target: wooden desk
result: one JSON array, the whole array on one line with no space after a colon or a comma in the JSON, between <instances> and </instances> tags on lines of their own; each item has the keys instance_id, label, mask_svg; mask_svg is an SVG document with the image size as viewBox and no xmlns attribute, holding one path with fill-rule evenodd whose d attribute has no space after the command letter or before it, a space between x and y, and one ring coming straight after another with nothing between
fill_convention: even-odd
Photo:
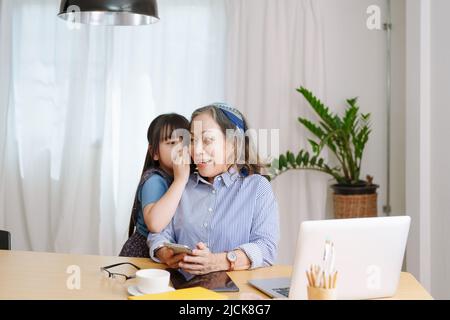
<instances>
[{"instance_id":1,"label":"wooden desk","mask_svg":"<svg viewBox=\"0 0 450 320\"><path fill-rule=\"evenodd\" d=\"M164 268L164 266L152 262L148 259L78 255L12 251L0 251L0 299L94 299L98 300L109 299L127 299L128 295L126 289L130 282L125 285L104 277L100 271L100 267L121 262L131 262L142 268ZM228 274L240 288L240 292L227 294L232 299L237 299L243 293L254 293L262 297L266 296L246 283L251 279L281 277L290 276L291 266L275 266L269 268L247 271L232 272ZM402 272L398 292L392 299L433 299L411 274ZM67 286L67 281L70 275L67 271L68 267L74 265L79 266L81 273L81 290L70 290ZM127 267L119 271L130 273L134 271L132 267Z\"/></svg>"}]
</instances>

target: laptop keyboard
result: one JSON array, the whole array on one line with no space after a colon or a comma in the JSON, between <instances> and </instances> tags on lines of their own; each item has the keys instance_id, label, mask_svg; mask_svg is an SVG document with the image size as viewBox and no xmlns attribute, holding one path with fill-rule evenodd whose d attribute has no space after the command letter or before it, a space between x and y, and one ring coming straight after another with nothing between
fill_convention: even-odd
<instances>
[{"instance_id":1,"label":"laptop keyboard","mask_svg":"<svg viewBox=\"0 0 450 320\"><path fill-rule=\"evenodd\" d=\"M285 288L277 288L273 289L273 291L286 297L289 297L289 289L291 288L287 287Z\"/></svg>"}]
</instances>

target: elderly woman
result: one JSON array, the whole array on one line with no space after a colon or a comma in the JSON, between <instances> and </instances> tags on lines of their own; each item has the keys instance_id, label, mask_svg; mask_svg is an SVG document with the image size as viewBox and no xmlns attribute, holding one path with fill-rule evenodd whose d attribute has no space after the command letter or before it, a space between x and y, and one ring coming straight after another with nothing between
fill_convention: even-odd
<instances>
[{"instance_id":1,"label":"elderly woman","mask_svg":"<svg viewBox=\"0 0 450 320\"><path fill-rule=\"evenodd\" d=\"M244 270L273 265L276 257L279 234L279 225L277 204L269 181L260 174L259 160L252 150L249 139L245 134L247 127L246 121L240 112L223 104L215 104L197 110L193 113L191 121L191 155L198 169L189 179L174 217L168 226L160 234L149 234L148 241L150 256L154 261L164 263L173 268L180 268L192 274L204 274L217 271ZM167 242L181 244L194 248L192 254L176 254L163 244ZM240 145L244 147L244 152L240 152ZM235 133L230 138L230 130Z\"/></svg>"}]
</instances>

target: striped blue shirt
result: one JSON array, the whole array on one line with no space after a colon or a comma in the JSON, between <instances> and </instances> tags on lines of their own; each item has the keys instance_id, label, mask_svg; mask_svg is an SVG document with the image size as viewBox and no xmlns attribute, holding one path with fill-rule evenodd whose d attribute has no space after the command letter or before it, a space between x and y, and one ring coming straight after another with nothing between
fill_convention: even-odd
<instances>
[{"instance_id":1,"label":"striped blue shirt","mask_svg":"<svg viewBox=\"0 0 450 320\"><path fill-rule=\"evenodd\" d=\"M279 237L279 226L278 207L269 180L257 174L244 177L233 168L215 178L212 184L196 173L191 175L171 223L160 234L149 234L148 241L151 257L154 261L159 262L154 253L155 249L160 248L164 242L178 243L194 248L200 242L204 242L212 253L226 252L238 249L244 251L250 260L252 269L271 265L275 262Z\"/></svg>"}]
</instances>

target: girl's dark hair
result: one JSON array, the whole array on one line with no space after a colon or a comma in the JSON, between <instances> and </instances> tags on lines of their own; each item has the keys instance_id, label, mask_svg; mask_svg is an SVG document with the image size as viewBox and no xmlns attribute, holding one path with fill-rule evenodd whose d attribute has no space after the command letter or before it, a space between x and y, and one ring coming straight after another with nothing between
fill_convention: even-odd
<instances>
[{"instance_id":1,"label":"girl's dark hair","mask_svg":"<svg viewBox=\"0 0 450 320\"><path fill-rule=\"evenodd\" d=\"M142 174L149 169L159 167L159 161L153 159L155 155L158 152L160 143L167 140L171 138L173 132L178 129L185 129L188 133L190 125L188 120L184 116L174 113L169 114L164 114L159 116L152 121L149 127L147 132L148 148L146 157L142 172Z\"/></svg>"},{"instance_id":2,"label":"girl's dark hair","mask_svg":"<svg viewBox=\"0 0 450 320\"><path fill-rule=\"evenodd\" d=\"M244 131L239 133L243 134L244 154L240 155L240 159L235 158L235 165L240 173L244 173L244 175L261 174L264 167L266 167L266 164L262 163L256 151L256 149L247 131L248 129L248 123L244 116L238 110L234 109L234 112L238 113L243 121L244 127ZM236 126L226 115L221 108L213 104L200 108L193 112L191 119L191 127L193 122L194 118L204 113L209 113L219 126L224 135L227 136L227 130L236 130Z\"/></svg>"}]
</instances>

